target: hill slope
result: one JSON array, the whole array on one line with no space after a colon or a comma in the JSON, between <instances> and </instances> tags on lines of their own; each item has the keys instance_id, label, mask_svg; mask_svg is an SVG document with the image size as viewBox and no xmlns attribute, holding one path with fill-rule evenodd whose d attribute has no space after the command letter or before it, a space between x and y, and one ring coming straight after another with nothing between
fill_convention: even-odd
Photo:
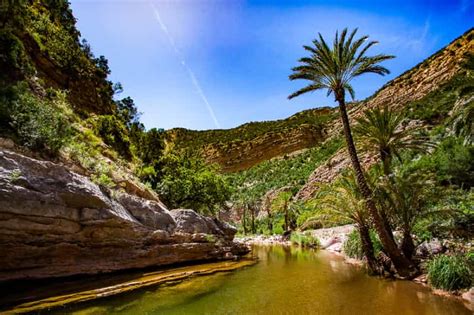
<instances>
[{"instance_id":1,"label":"hill slope","mask_svg":"<svg viewBox=\"0 0 474 315\"><path fill-rule=\"evenodd\" d=\"M199 150L208 163L218 163L224 173L246 170L259 163L280 156L319 145L327 139L339 135L341 128L337 109L321 108L302 111L286 119L274 121L248 123L233 129L218 130L195 131L184 129L174 129L167 131L168 143L182 149ZM448 45L419 64L386 84L372 96L363 101L351 104L349 114L352 119L360 115L366 109L384 105L400 110L408 105L407 104L421 99L452 79L461 69L461 64L465 58L466 54L473 51L473 44L474 30L471 29Z\"/></svg>"}]
</instances>

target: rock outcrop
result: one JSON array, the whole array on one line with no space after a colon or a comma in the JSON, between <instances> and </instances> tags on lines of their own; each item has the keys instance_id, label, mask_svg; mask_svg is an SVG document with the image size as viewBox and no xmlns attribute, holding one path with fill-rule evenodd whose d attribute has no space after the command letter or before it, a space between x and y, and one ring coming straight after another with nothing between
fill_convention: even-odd
<instances>
[{"instance_id":1,"label":"rock outcrop","mask_svg":"<svg viewBox=\"0 0 474 315\"><path fill-rule=\"evenodd\" d=\"M208 163L217 163L223 172L234 172L248 169L257 164L275 157L281 156L303 149L312 147L321 143L325 140L326 136L323 129L319 126L305 125L300 126L289 130L283 133L268 133L247 142L245 141L233 143L229 145L223 146L212 144L206 146L203 151L203 155Z\"/></svg>"},{"instance_id":2,"label":"rock outcrop","mask_svg":"<svg viewBox=\"0 0 474 315\"><path fill-rule=\"evenodd\" d=\"M195 131L182 128L177 128L166 131L167 143L175 148L201 152L203 158L209 163L218 163L223 173L234 172L248 169L257 164L275 157L280 157L294 152L321 144L327 138L324 122L332 117L334 110L330 108L319 108L302 111L286 119L270 121L248 123L235 128L229 129Z\"/></svg>"},{"instance_id":3,"label":"rock outcrop","mask_svg":"<svg viewBox=\"0 0 474 315\"><path fill-rule=\"evenodd\" d=\"M100 187L84 176L76 173L61 164L36 159L0 148L0 281L20 279L54 277L82 274L94 274L126 269L214 259L230 259L248 252L247 247L232 241L236 230L225 223L199 215L192 210L179 210L168 211L162 203L156 200L148 200L125 192L113 191Z\"/></svg>"}]
</instances>

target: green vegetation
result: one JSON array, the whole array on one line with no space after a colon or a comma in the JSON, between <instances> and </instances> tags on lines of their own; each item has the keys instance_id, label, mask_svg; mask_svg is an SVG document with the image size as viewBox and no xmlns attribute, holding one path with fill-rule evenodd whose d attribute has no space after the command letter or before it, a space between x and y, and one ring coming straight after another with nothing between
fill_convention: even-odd
<instances>
[{"instance_id":1,"label":"green vegetation","mask_svg":"<svg viewBox=\"0 0 474 315\"><path fill-rule=\"evenodd\" d=\"M359 188L385 250L399 273L403 276L411 276L415 274L415 265L406 257L402 255L393 237L392 232L383 213L379 211L372 197L372 191L368 184L361 166L352 135L351 127L347 111L345 96L347 92L354 99L355 93L351 84L351 80L364 74L371 73L382 75L389 74L388 70L379 64L395 56L380 54L373 56L367 56L367 51L378 42L374 41L366 42L369 36L354 39L357 29L348 34L345 28L340 35L337 31L332 48L328 45L321 34L312 42L313 46L303 46L310 56L299 59L300 65L294 68L289 80L305 80L311 82L307 86L290 95L289 99L299 96L306 93L324 89L329 97L332 93L338 102L348 151Z\"/></svg>"},{"instance_id":2,"label":"green vegetation","mask_svg":"<svg viewBox=\"0 0 474 315\"><path fill-rule=\"evenodd\" d=\"M365 255L363 248L363 245L361 239L360 233L356 230L355 230L349 234L346 240L343 245L343 252L349 257L359 259L363 259ZM375 258L382 252L382 245L379 240L377 234L372 230L370 230L370 238L373 244Z\"/></svg>"},{"instance_id":3,"label":"green vegetation","mask_svg":"<svg viewBox=\"0 0 474 315\"><path fill-rule=\"evenodd\" d=\"M472 162L474 157L474 147L471 145L465 145L462 138L447 136L445 132L444 134L434 136L441 138L440 142L432 154L426 154L415 160L413 155L407 157L414 159L406 165L407 172L412 172L419 170L423 173L430 173L434 174L437 182L441 185L454 185L468 189L474 185L474 166Z\"/></svg>"},{"instance_id":4,"label":"green vegetation","mask_svg":"<svg viewBox=\"0 0 474 315\"><path fill-rule=\"evenodd\" d=\"M202 159L194 157L190 155L183 155L170 152L163 156L161 160L162 167L159 171L158 175L160 179L156 189L163 200L170 208L190 208L203 213L214 214L229 198L230 194L230 190L225 178L221 175L217 174L215 166L206 164Z\"/></svg>"},{"instance_id":5,"label":"green vegetation","mask_svg":"<svg viewBox=\"0 0 474 315\"><path fill-rule=\"evenodd\" d=\"M130 149L130 145L131 145L126 127L123 123L119 118L113 115L102 115L97 117L96 121L93 124L95 133L102 138L104 142L116 151L119 155L128 160L130 160L132 156Z\"/></svg>"},{"instance_id":6,"label":"green vegetation","mask_svg":"<svg viewBox=\"0 0 474 315\"><path fill-rule=\"evenodd\" d=\"M466 288L470 288L473 282L474 273L472 261L469 261L468 258L460 255L452 256L444 255L440 255L431 260L428 265L428 278L430 283L433 287L451 291Z\"/></svg>"},{"instance_id":7,"label":"green vegetation","mask_svg":"<svg viewBox=\"0 0 474 315\"><path fill-rule=\"evenodd\" d=\"M3 128L13 131L13 135L20 144L34 150L42 150L55 155L63 145L70 137L72 132L69 126L68 119L68 115L65 94L61 92L51 93L44 97L38 97L29 91L25 84L18 84L3 92L0 98L0 121L4 122Z\"/></svg>"},{"instance_id":8,"label":"green vegetation","mask_svg":"<svg viewBox=\"0 0 474 315\"><path fill-rule=\"evenodd\" d=\"M296 232L291 234L290 239L291 242L301 247L308 247L315 248L320 247L320 243L319 239L308 232L302 233L301 233Z\"/></svg>"},{"instance_id":9,"label":"green vegetation","mask_svg":"<svg viewBox=\"0 0 474 315\"><path fill-rule=\"evenodd\" d=\"M342 144L342 139L338 138L332 138L321 145L307 150L299 154L276 159L269 160L261 163L247 170L227 175L231 186L236 188L233 198L237 199L246 197L257 200L263 197L265 193L273 189L278 189L287 186L293 187L293 191L297 191L306 181L310 174L320 165L325 162L341 148Z\"/></svg>"},{"instance_id":10,"label":"green vegetation","mask_svg":"<svg viewBox=\"0 0 474 315\"><path fill-rule=\"evenodd\" d=\"M320 108L302 111L286 119L272 121L250 122L235 128L224 130L214 130L196 131L179 128L173 129L167 132L170 141L176 145L176 149L199 150L208 145L215 145L224 150L230 146L247 142L251 142L256 138L266 135L277 134L284 134L290 130L296 128L300 128L309 125L322 128L324 124L334 118L334 112L329 108Z\"/></svg>"}]
</instances>

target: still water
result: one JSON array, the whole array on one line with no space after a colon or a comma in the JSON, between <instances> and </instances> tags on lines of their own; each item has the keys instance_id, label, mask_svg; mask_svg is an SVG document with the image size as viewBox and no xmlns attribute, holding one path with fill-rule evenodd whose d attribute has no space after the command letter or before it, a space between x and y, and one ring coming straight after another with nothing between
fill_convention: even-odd
<instances>
[{"instance_id":1,"label":"still water","mask_svg":"<svg viewBox=\"0 0 474 315\"><path fill-rule=\"evenodd\" d=\"M260 259L258 264L233 272L192 278L178 283L152 288L148 288L125 294L83 303L56 310L58 314L70 313L77 314L227 314L374 314L414 315L457 314L472 314L460 301L435 295L425 288L412 282L386 280L367 276L361 269L347 264L339 257L327 252L274 246L272 247L254 247L254 253Z\"/></svg>"}]
</instances>

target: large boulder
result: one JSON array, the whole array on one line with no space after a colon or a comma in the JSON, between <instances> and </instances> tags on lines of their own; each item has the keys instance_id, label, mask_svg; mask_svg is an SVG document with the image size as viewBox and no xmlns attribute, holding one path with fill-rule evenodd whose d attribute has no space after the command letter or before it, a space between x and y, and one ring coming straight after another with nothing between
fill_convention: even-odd
<instances>
[{"instance_id":1,"label":"large boulder","mask_svg":"<svg viewBox=\"0 0 474 315\"><path fill-rule=\"evenodd\" d=\"M55 277L82 274L93 274L126 269L214 259L226 259L248 252L247 248L232 242L235 229L217 220L202 216L191 210L180 210L168 211L164 205L155 199L151 200L124 192L110 191L97 185L84 176L74 172L67 167L58 163L36 159L0 148L0 253L0 281L17 279Z\"/></svg>"},{"instance_id":2,"label":"large boulder","mask_svg":"<svg viewBox=\"0 0 474 315\"><path fill-rule=\"evenodd\" d=\"M210 234L214 234L223 235L223 233L211 218L205 217L198 214L194 211L189 209L175 209L170 211L171 217L175 220L176 224L176 230L179 232L193 234L197 233Z\"/></svg>"}]
</instances>

